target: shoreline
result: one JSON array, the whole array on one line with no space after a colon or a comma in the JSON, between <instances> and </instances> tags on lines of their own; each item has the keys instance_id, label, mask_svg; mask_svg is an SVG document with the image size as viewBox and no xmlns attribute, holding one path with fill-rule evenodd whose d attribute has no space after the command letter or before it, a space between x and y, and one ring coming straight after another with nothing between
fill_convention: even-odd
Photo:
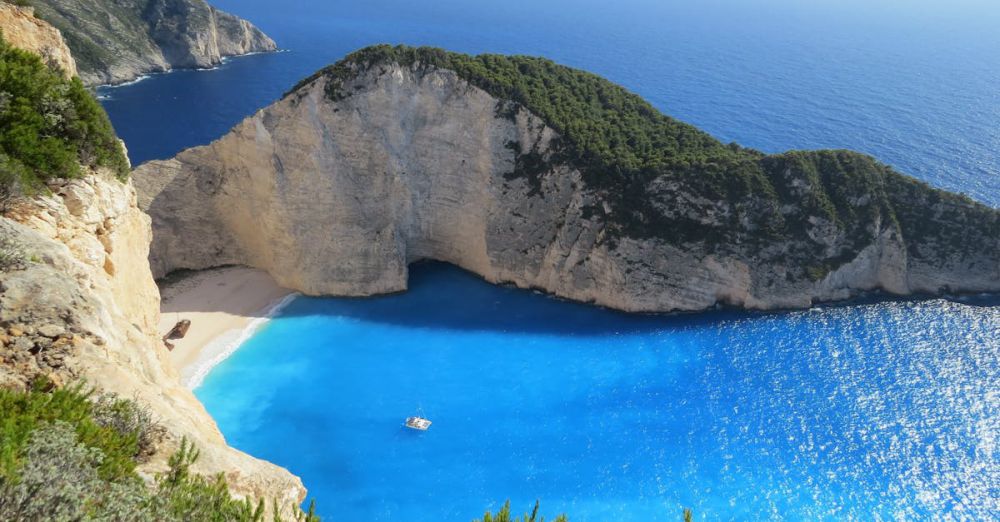
<instances>
[{"instance_id":1,"label":"shoreline","mask_svg":"<svg viewBox=\"0 0 1000 522\"><path fill-rule=\"evenodd\" d=\"M177 72L190 71L197 72L218 70L228 62L234 59L259 55L288 52L290 50L284 49L276 49L269 51L254 51L246 53L221 56L219 63L208 67L171 67L164 70L143 72L133 78L116 83L104 83L90 86L91 89L98 90L106 90L130 86L136 84L152 77Z\"/></svg>"},{"instance_id":2,"label":"shoreline","mask_svg":"<svg viewBox=\"0 0 1000 522\"><path fill-rule=\"evenodd\" d=\"M185 338L169 341L175 346L170 352L170 362L178 373L184 386L193 390L199 386L212 369L232 355L241 345L300 294L281 287L264 271L245 267L224 267L195 272L160 285L161 295L159 333L164 336L179 320L186 319L192 321Z\"/></svg>"}]
</instances>

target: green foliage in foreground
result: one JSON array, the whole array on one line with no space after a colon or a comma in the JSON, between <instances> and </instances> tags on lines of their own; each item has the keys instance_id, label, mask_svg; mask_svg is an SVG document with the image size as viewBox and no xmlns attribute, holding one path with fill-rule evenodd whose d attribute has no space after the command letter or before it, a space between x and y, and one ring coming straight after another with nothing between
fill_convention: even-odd
<instances>
[{"instance_id":1,"label":"green foliage in foreground","mask_svg":"<svg viewBox=\"0 0 1000 522\"><path fill-rule=\"evenodd\" d=\"M75 443L101 454L100 463L95 467L100 479L114 482L134 475L136 459L141 454L139 430L119 430L107 424L99 423L96 417L114 417L116 414L99 409L79 386L46 393L37 392L20 393L0 389L0 480L17 481L20 469L25 465L26 449L33 433L45 426L60 423L73 429ZM111 408L126 412L117 399ZM135 404L121 400L121 404Z\"/></svg>"},{"instance_id":2,"label":"green foliage in foreground","mask_svg":"<svg viewBox=\"0 0 1000 522\"><path fill-rule=\"evenodd\" d=\"M546 522L544 517L538 518L540 504L538 500L529 516L526 512L521 518L516 518L511 515L510 501L508 499L504 505L495 515L489 511L485 513L482 519L478 519L473 522ZM552 522L568 522L567 516L563 514L556 517Z\"/></svg>"},{"instance_id":3,"label":"green foliage in foreground","mask_svg":"<svg viewBox=\"0 0 1000 522\"><path fill-rule=\"evenodd\" d=\"M198 459L198 451L184 439L178 451L169 459L169 470L147 485L135 472L137 464L150 455L162 432L146 411L134 402L107 395L94 397L77 387L46 392L37 390L26 393L0 389L0 520L73 520L259 522L264 519L265 503L233 499L222 475L207 477L191 473L190 466ZM319 521L311 509L309 513L298 512L297 521L312 522Z\"/></svg>"},{"instance_id":4,"label":"green foliage in foreground","mask_svg":"<svg viewBox=\"0 0 1000 522\"><path fill-rule=\"evenodd\" d=\"M123 149L104 110L78 78L66 79L62 73L45 65L39 56L10 46L0 37L0 185L19 184L29 189L38 188L45 179L79 177L82 173L81 167L107 167L123 180L128 176L129 166Z\"/></svg>"},{"instance_id":5,"label":"green foliage in foreground","mask_svg":"<svg viewBox=\"0 0 1000 522\"><path fill-rule=\"evenodd\" d=\"M539 512L540 504L537 500L530 514L526 513L519 518L517 518L511 514L510 502L508 499L502 508L495 514L488 510L484 515L483 518L474 520L473 522L545 522L546 518L538 516ZM693 512L689 509L685 508L682 515L684 522L691 522L693 518ZM555 518L552 522L569 522L568 518L564 513Z\"/></svg>"}]
</instances>

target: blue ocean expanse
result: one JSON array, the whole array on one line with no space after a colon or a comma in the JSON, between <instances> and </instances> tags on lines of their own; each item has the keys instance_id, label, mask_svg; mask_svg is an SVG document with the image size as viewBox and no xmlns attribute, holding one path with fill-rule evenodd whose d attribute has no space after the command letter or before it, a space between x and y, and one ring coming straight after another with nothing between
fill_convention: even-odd
<instances>
[{"instance_id":1,"label":"blue ocean expanse","mask_svg":"<svg viewBox=\"0 0 1000 522\"><path fill-rule=\"evenodd\" d=\"M520 510L541 497L545 513L566 511L574 522L679 520L682 505L709 519L993 519L1000 510L1000 300L885 302L772 314L724 312L675 316L630 316L486 284L469 274L440 264L415 267L407 294L368 299L298 299L211 373L197 393L232 444L299 474L329 521L466 521L509 497ZM618 1L514 0L493 3L450 0L216 0L213 4L251 19L277 40L285 52L232 59L214 71L178 71L99 92L135 164L217 139L238 121L280 97L294 82L358 48L380 42L439 46L458 51L536 54L603 75L645 97L663 111L729 141L773 152L794 148L847 148L866 152L920 179L1000 207L1000 6L993 1L815 0ZM426 434L403 430L402 418L421 412L435 422Z\"/></svg>"},{"instance_id":2,"label":"blue ocean expanse","mask_svg":"<svg viewBox=\"0 0 1000 522\"><path fill-rule=\"evenodd\" d=\"M322 515L333 521L466 521L509 497L522 510L540 498L547 513L568 512L572 522L644 522L680 520L681 506L693 507L699 518L745 520L990 519L1000 508L1000 475L995 448L1000 425L1000 308L943 301L874 303L777 314L723 312L670 316L632 315L557 300L532 292L489 285L470 274L440 263L415 265L408 293L369 299L298 298L210 374L197 393L232 445L286 467L303 478ZM435 422L425 434L402 427L404 418L421 413Z\"/></svg>"}]
</instances>

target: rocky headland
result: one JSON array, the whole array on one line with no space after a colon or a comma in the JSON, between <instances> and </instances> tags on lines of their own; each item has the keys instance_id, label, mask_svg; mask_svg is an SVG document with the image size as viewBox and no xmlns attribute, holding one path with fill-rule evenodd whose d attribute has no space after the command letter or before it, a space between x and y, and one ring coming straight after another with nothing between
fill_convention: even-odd
<instances>
[{"instance_id":1,"label":"rocky headland","mask_svg":"<svg viewBox=\"0 0 1000 522\"><path fill-rule=\"evenodd\" d=\"M86 85L117 84L133 80L145 74L180 68L204 68L216 66L226 57L258 52L274 51L277 47L274 41L248 21L217 9L202 0L32 0L38 16L61 30L77 62L80 77Z\"/></svg>"},{"instance_id":2,"label":"rocky headland","mask_svg":"<svg viewBox=\"0 0 1000 522\"><path fill-rule=\"evenodd\" d=\"M214 143L140 166L134 173L140 205L153 219L152 272L158 277L174 271L237 264L265 269L283 286L311 294L362 296L406 290L408 264L427 258L452 263L494 282L539 289L570 299L638 312L698 310L724 305L755 309L800 308L876 290L902 295L1000 291L1000 212L966 198L929 187L863 155L847 151L796 151L774 156L719 142L701 131L663 115L636 96L600 78L537 58L461 55L434 49L379 46L363 50L303 81L278 102L247 119Z\"/></svg>"}]
</instances>

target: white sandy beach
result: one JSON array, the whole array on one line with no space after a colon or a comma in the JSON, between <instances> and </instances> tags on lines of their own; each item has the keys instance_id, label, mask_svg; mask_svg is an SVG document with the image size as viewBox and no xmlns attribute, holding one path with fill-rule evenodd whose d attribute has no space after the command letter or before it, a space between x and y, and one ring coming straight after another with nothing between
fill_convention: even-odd
<instances>
[{"instance_id":1,"label":"white sandy beach","mask_svg":"<svg viewBox=\"0 0 1000 522\"><path fill-rule=\"evenodd\" d=\"M171 360L186 386L196 388L210 369L230 354L276 311L296 294L277 285L265 271L245 267L227 267L197 272L161 286L161 315L159 330L163 336L180 320L187 319L192 322L185 338L169 341L175 346L171 353Z\"/></svg>"}]
</instances>

